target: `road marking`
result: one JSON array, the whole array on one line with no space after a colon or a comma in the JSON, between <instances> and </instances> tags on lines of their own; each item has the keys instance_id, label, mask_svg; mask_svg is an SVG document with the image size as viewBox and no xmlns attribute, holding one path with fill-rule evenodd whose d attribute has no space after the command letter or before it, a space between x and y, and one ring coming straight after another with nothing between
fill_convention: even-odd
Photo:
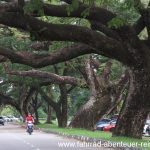
<instances>
[{"instance_id":1,"label":"road marking","mask_svg":"<svg viewBox=\"0 0 150 150\"><path fill-rule=\"evenodd\" d=\"M36 150L40 150L38 147Z\"/></svg>"}]
</instances>

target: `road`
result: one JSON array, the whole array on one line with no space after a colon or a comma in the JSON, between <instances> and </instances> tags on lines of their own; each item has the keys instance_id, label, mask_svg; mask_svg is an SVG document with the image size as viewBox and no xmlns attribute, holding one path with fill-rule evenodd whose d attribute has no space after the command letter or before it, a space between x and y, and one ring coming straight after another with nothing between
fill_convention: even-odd
<instances>
[{"instance_id":1,"label":"road","mask_svg":"<svg viewBox=\"0 0 150 150\"><path fill-rule=\"evenodd\" d=\"M8 124L4 126L0 126L0 149L3 150L62 150L85 150L113 150L111 149L101 147L97 148L90 148L85 145L85 143L82 143L81 145L80 141L79 141L72 139L64 138L64 137L52 134L41 132L39 130L33 131L35 132L31 135L28 135L25 130L25 129L20 127L20 126L9 124ZM70 144L65 144L68 143Z\"/></svg>"}]
</instances>

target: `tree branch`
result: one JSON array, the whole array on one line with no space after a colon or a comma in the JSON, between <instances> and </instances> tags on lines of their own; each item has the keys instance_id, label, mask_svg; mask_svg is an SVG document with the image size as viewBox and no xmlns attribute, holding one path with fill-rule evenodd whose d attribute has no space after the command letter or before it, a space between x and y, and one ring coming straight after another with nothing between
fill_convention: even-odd
<instances>
[{"instance_id":1,"label":"tree branch","mask_svg":"<svg viewBox=\"0 0 150 150\"><path fill-rule=\"evenodd\" d=\"M88 54L93 52L93 49L88 46L80 44L76 45L73 45L69 47L65 47L59 50L54 53L50 54L48 54L45 56L34 54L30 52L20 51L22 52L14 52L14 51L7 48L0 47L0 55L4 55L2 56L0 56L0 62L3 62L7 60L6 57L12 61L14 63L16 63L28 65L35 68L39 68L44 67L50 65L56 64L62 62L67 61L69 60L85 54Z\"/></svg>"},{"instance_id":2,"label":"tree branch","mask_svg":"<svg viewBox=\"0 0 150 150\"><path fill-rule=\"evenodd\" d=\"M137 35L145 28L145 25L143 17L140 17L137 22L133 25L133 27Z\"/></svg>"},{"instance_id":3,"label":"tree branch","mask_svg":"<svg viewBox=\"0 0 150 150\"><path fill-rule=\"evenodd\" d=\"M0 104L9 105L10 105L14 107L21 113L20 107L19 106L15 101L15 100L8 96L3 94L4 93L0 93Z\"/></svg>"},{"instance_id":4,"label":"tree branch","mask_svg":"<svg viewBox=\"0 0 150 150\"><path fill-rule=\"evenodd\" d=\"M51 80L51 83L60 84L65 84L78 85L80 82L81 81L73 77L67 76L60 76L52 73L41 71L36 70L32 70L30 71L11 71L6 73L8 74L20 76L29 77L33 77L43 79L49 79L49 83Z\"/></svg>"},{"instance_id":5,"label":"tree branch","mask_svg":"<svg viewBox=\"0 0 150 150\"><path fill-rule=\"evenodd\" d=\"M81 5L75 10L71 11L69 15L68 14L67 7L69 6L65 5L57 5L47 4L43 4L44 15L48 16L65 17L73 17L84 18L83 13L85 11L88 9L89 9L89 16L88 14L85 18L89 20L95 20L100 22L104 24L107 24L108 22L109 21L116 16L116 15L109 11L103 8L95 7L88 8L90 7L86 5ZM18 3L9 3L5 4L0 4L0 12L19 12L19 8ZM31 15L38 16L37 11L36 9L33 15L32 13Z\"/></svg>"},{"instance_id":6,"label":"tree branch","mask_svg":"<svg viewBox=\"0 0 150 150\"><path fill-rule=\"evenodd\" d=\"M116 32L110 28L109 28L105 25L99 22L95 21L90 21L92 30L97 30L105 34L105 35L115 39L120 40L120 38L117 32Z\"/></svg>"},{"instance_id":7,"label":"tree branch","mask_svg":"<svg viewBox=\"0 0 150 150\"><path fill-rule=\"evenodd\" d=\"M19 7L17 2L11 2L7 3L0 3L0 13L5 12L18 12L19 11Z\"/></svg>"},{"instance_id":8,"label":"tree branch","mask_svg":"<svg viewBox=\"0 0 150 150\"><path fill-rule=\"evenodd\" d=\"M128 57L129 59L130 55L129 52L123 48L122 43L118 41L101 34L85 27L70 25L65 25L53 24L44 22L32 17L28 16L27 15L25 19L22 15L14 13L4 13L0 14L0 23L10 26L23 29L28 31L30 27L30 31L32 30L36 33L37 39L44 40L61 41L65 41L80 42L88 45L96 49L95 51L100 54L111 58L116 59L124 63L128 60L124 58ZM130 58L130 62L132 62L133 58Z\"/></svg>"}]
</instances>

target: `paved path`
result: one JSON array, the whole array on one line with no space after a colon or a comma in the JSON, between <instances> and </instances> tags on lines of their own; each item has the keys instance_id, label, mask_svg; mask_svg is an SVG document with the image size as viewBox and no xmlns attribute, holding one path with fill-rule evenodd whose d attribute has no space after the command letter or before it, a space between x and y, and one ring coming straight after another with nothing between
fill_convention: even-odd
<instances>
[{"instance_id":1,"label":"paved path","mask_svg":"<svg viewBox=\"0 0 150 150\"><path fill-rule=\"evenodd\" d=\"M60 149L65 150L112 150L110 149L101 147L97 148L85 148L85 143L82 143L76 140L65 138L57 135L45 133L38 131L33 131L35 132L31 135L28 135L25 130L19 126L8 124L4 126L0 126L0 150L62 150Z\"/></svg>"}]
</instances>

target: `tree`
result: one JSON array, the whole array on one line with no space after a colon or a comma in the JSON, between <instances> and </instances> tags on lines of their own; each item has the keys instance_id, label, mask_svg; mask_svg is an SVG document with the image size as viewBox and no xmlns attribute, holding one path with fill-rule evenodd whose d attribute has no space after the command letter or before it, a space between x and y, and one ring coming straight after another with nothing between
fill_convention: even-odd
<instances>
[{"instance_id":1,"label":"tree","mask_svg":"<svg viewBox=\"0 0 150 150\"><path fill-rule=\"evenodd\" d=\"M52 109L50 105L48 103L47 108L47 118L46 123L50 124L51 122L52 124L51 120L52 120L51 116L52 118Z\"/></svg>"},{"instance_id":2,"label":"tree","mask_svg":"<svg viewBox=\"0 0 150 150\"><path fill-rule=\"evenodd\" d=\"M140 1L131 1L127 0L122 2L118 1L118 5L124 6L128 6L129 3L131 7L126 7L128 11L129 8L136 9L140 17L135 19L134 24L130 24L119 18L117 14L111 12L105 8L101 8L93 5L89 7L87 4L78 3L78 7L76 7L71 11L69 16L66 9L67 5L59 5L59 6L48 4L43 4L41 8L43 9L44 15L48 16L67 17L71 17L86 18L91 23L91 29L84 26L80 26L64 24L54 24L46 22L36 18L39 15L37 10L33 10L32 13L24 14L20 10L20 6L16 3L11 3L1 4L0 23L9 26L28 31L34 36L36 40L65 41L84 43L82 44L77 44L80 49L76 51L76 46L71 47L67 48L68 52L67 54L65 49L50 55L38 58L31 52L27 53L22 52L15 52L5 48L1 47L0 50L0 54L8 58L13 62L29 65L33 67L40 67L68 60L81 55L89 53L94 53L108 57L119 61L128 67L130 71L130 83L129 90L127 98L124 103L118 120L114 135L123 136L129 136L139 138L141 138L143 129L144 123L150 110L150 103L149 99L150 95L150 82L149 84L150 78L149 64L150 56L149 51L150 47L149 42L150 27L149 20L149 7L143 8ZM142 31L146 26L148 38L145 40L141 40L138 36ZM88 15L83 15L83 12L88 9ZM65 0L66 3L71 3L71 1ZM108 25L111 21L112 26L108 27Z\"/></svg>"},{"instance_id":3,"label":"tree","mask_svg":"<svg viewBox=\"0 0 150 150\"><path fill-rule=\"evenodd\" d=\"M61 127L65 127L67 126L68 112L68 96L69 92L75 87L73 85L76 84L77 84L77 80L75 80L73 79L75 78L69 78L76 82L71 82L69 82L74 84L72 85L70 85L72 86L68 88L68 86L67 85L63 83L66 78L67 80L67 76L64 75L67 73L67 69L68 69L66 65L64 69L63 68L63 73L62 73L64 77L64 79L60 85L59 83L59 90L60 96L59 94L58 100L54 100L53 94L52 91L52 86L48 91L49 94L47 94L41 89L40 88L39 92L41 95L53 109L55 111L58 122L58 126ZM59 71L57 67L55 66L54 65L55 71L58 75L59 73ZM44 73L43 76L44 78ZM70 80L68 80L70 81L72 81Z\"/></svg>"},{"instance_id":4,"label":"tree","mask_svg":"<svg viewBox=\"0 0 150 150\"><path fill-rule=\"evenodd\" d=\"M32 99L30 103L30 107L31 105L29 113L30 112L32 112L32 114L35 114L35 124L39 124L39 116L38 109L41 107L42 103L40 100L39 102L38 95L39 94L36 90L36 94L35 92L34 97L32 97Z\"/></svg>"},{"instance_id":5,"label":"tree","mask_svg":"<svg viewBox=\"0 0 150 150\"><path fill-rule=\"evenodd\" d=\"M94 129L95 123L100 119L108 112L119 102L123 99L123 92L127 83L128 79L128 75L127 74L122 76L122 78L118 81L114 83L110 82L110 78L112 62L108 61L106 65L101 74L100 76L98 73L98 69L101 65L101 63L100 63L94 59L91 58L87 60L86 61L84 68L79 68L83 75L85 79L90 90L90 94L89 99L77 112L71 122L70 126L74 127L90 129Z\"/></svg>"}]
</instances>

